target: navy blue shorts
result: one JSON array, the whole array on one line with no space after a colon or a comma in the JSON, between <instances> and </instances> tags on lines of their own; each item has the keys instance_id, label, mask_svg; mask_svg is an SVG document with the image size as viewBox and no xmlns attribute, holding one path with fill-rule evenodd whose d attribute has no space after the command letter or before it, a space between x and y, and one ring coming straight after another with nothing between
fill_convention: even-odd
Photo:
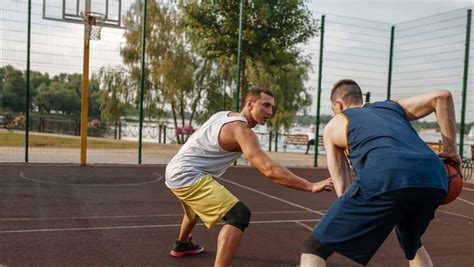
<instances>
[{"instance_id":1,"label":"navy blue shorts","mask_svg":"<svg viewBox=\"0 0 474 267\"><path fill-rule=\"evenodd\" d=\"M407 259L413 259L417 251L421 246L421 237L434 217L434 213L446 194L445 190L432 188L406 188L393 191L371 198L366 197L358 185L354 183L344 195L334 203L314 230L313 234L320 243L328 246L335 251L361 264L366 265L395 226L398 239Z\"/></svg>"}]
</instances>

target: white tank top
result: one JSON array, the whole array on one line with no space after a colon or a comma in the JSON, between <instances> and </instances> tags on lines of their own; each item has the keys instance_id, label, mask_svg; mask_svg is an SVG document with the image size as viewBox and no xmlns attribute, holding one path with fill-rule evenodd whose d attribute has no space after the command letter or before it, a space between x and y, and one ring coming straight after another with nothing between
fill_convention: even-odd
<instances>
[{"instance_id":1,"label":"white tank top","mask_svg":"<svg viewBox=\"0 0 474 267\"><path fill-rule=\"evenodd\" d=\"M194 133L189 138L174 157L171 160L166 167L165 180L167 187L172 188L179 188L191 186L204 175L210 175L214 177L220 177L235 160L241 156L242 152L232 152L224 150L219 143L219 134L223 125L236 121L241 121L248 123L244 116L228 116L231 111L223 111L215 114Z\"/></svg>"}]
</instances>

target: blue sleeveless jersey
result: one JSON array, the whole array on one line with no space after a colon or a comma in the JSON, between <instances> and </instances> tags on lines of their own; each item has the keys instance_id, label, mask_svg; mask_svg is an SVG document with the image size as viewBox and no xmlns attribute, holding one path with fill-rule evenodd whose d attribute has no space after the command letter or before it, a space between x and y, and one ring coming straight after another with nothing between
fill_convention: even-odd
<instances>
[{"instance_id":1,"label":"blue sleeveless jersey","mask_svg":"<svg viewBox=\"0 0 474 267\"><path fill-rule=\"evenodd\" d=\"M348 129L347 136L349 153L348 157L356 174L356 182L369 198L397 189L412 187L419 187L438 188L447 191L448 178L442 162L438 156L430 149L418 135L411 125L402 108L395 102L389 100L365 105L359 108L351 108L342 112L348 120Z\"/></svg>"}]
</instances>

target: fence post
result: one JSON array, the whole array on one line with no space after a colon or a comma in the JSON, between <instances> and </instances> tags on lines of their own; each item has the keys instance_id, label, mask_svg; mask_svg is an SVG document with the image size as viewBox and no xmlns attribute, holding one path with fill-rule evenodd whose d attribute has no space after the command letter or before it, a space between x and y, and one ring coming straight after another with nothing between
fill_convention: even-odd
<instances>
[{"instance_id":1,"label":"fence post","mask_svg":"<svg viewBox=\"0 0 474 267\"><path fill-rule=\"evenodd\" d=\"M237 112L239 111L240 97L240 82L241 76L240 78L241 66L241 54L242 38L243 18L243 1L245 0L240 0L240 4L239 23L239 37L238 41L237 62L237 79L236 84L235 105L235 111Z\"/></svg>"},{"instance_id":2,"label":"fence post","mask_svg":"<svg viewBox=\"0 0 474 267\"><path fill-rule=\"evenodd\" d=\"M121 128L122 125L120 120L119 125L119 134L118 139L121 140L121 130L122 126Z\"/></svg>"},{"instance_id":3,"label":"fence post","mask_svg":"<svg viewBox=\"0 0 474 267\"><path fill-rule=\"evenodd\" d=\"M278 138L279 134L277 130L275 133L275 147L274 151L277 152L278 152Z\"/></svg>"},{"instance_id":4,"label":"fence post","mask_svg":"<svg viewBox=\"0 0 474 267\"><path fill-rule=\"evenodd\" d=\"M471 20L472 10L468 8L467 13L466 38L465 47L464 70L463 80L462 103L461 117L460 132L459 150L459 154L462 158L463 154L464 138L465 118L467 90L469 70L469 58L470 42Z\"/></svg>"},{"instance_id":5,"label":"fence post","mask_svg":"<svg viewBox=\"0 0 474 267\"><path fill-rule=\"evenodd\" d=\"M77 117L75 120L74 127L74 134L75 136L79 136L79 134L80 130L78 128L80 127L79 124ZM45 128L43 125L43 130L44 132L44 128Z\"/></svg>"},{"instance_id":6,"label":"fence post","mask_svg":"<svg viewBox=\"0 0 474 267\"><path fill-rule=\"evenodd\" d=\"M29 0L28 3L28 9L27 42L27 60L26 65L27 63L26 70L26 109L25 136L25 162L27 163L29 160L28 155L29 157L29 132L30 116L29 112L30 106L30 61L31 33L31 0Z\"/></svg>"},{"instance_id":7,"label":"fence post","mask_svg":"<svg viewBox=\"0 0 474 267\"><path fill-rule=\"evenodd\" d=\"M227 78L227 70L226 68L226 73L224 79L223 94L223 110L226 110L226 94Z\"/></svg>"},{"instance_id":8,"label":"fence post","mask_svg":"<svg viewBox=\"0 0 474 267\"><path fill-rule=\"evenodd\" d=\"M162 124L160 124L158 128L159 130L158 138L158 142L161 143L161 138L162 140L161 134L162 136Z\"/></svg>"},{"instance_id":9,"label":"fence post","mask_svg":"<svg viewBox=\"0 0 474 267\"><path fill-rule=\"evenodd\" d=\"M388 74L387 89L387 99L390 99L391 97L391 89L392 71L393 60L394 42L395 26L392 26L391 29L390 51L389 58Z\"/></svg>"},{"instance_id":10,"label":"fence post","mask_svg":"<svg viewBox=\"0 0 474 267\"><path fill-rule=\"evenodd\" d=\"M272 150L272 135L273 131L271 130L270 129L269 136L269 152L273 151Z\"/></svg>"},{"instance_id":11,"label":"fence post","mask_svg":"<svg viewBox=\"0 0 474 267\"><path fill-rule=\"evenodd\" d=\"M166 130L167 126L165 125L163 125L163 144L166 144Z\"/></svg>"},{"instance_id":12,"label":"fence post","mask_svg":"<svg viewBox=\"0 0 474 267\"><path fill-rule=\"evenodd\" d=\"M321 19L320 48L319 59L318 82L317 100L316 113L315 131L314 152L313 167L317 167L318 165L318 149L319 143L318 139L319 135L320 115L321 97L322 85L322 79L323 57L324 39L325 19L325 15L322 15Z\"/></svg>"},{"instance_id":13,"label":"fence post","mask_svg":"<svg viewBox=\"0 0 474 267\"><path fill-rule=\"evenodd\" d=\"M146 42L146 38L147 10L147 0L144 0L143 9L143 13L142 36L142 40L141 67L140 90L140 99L139 114L140 112L139 119L139 131L138 160L138 164L142 164L142 139L143 117L143 107L144 85L145 73L144 75L145 69L145 54Z\"/></svg>"}]
</instances>

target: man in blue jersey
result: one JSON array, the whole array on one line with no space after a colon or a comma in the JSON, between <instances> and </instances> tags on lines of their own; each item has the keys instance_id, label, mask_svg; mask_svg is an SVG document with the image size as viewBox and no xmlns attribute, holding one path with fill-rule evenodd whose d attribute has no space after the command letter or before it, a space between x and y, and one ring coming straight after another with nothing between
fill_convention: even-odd
<instances>
[{"instance_id":1,"label":"man in blue jersey","mask_svg":"<svg viewBox=\"0 0 474 267\"><path fill-rule=\"evenodd\" d=\"M435 211L446 195L448 179L440 157L446 158L456 163L460 172L460 158L456 151L456 139L454 105L451 93L445 90L432 92L402 100L394 101L389 100L362 105L363 101L360 87L352 80L341 80L333 87L330 98L335 116L325 127L323 136L327 157L328 168L337 194L339 198L330 208L317 226L304 242L301 259L301 266L326 266L326 260L332 253L337 252L365 266L395 227L399 242L411 266L432 266L431 258L421 243L421 237L434 217ZM443 150L438 156L427 146L409 123L432 113L436 114L443 141ZM357 177L352 182L349 161Z\"/></svg>"}]
</instances>

